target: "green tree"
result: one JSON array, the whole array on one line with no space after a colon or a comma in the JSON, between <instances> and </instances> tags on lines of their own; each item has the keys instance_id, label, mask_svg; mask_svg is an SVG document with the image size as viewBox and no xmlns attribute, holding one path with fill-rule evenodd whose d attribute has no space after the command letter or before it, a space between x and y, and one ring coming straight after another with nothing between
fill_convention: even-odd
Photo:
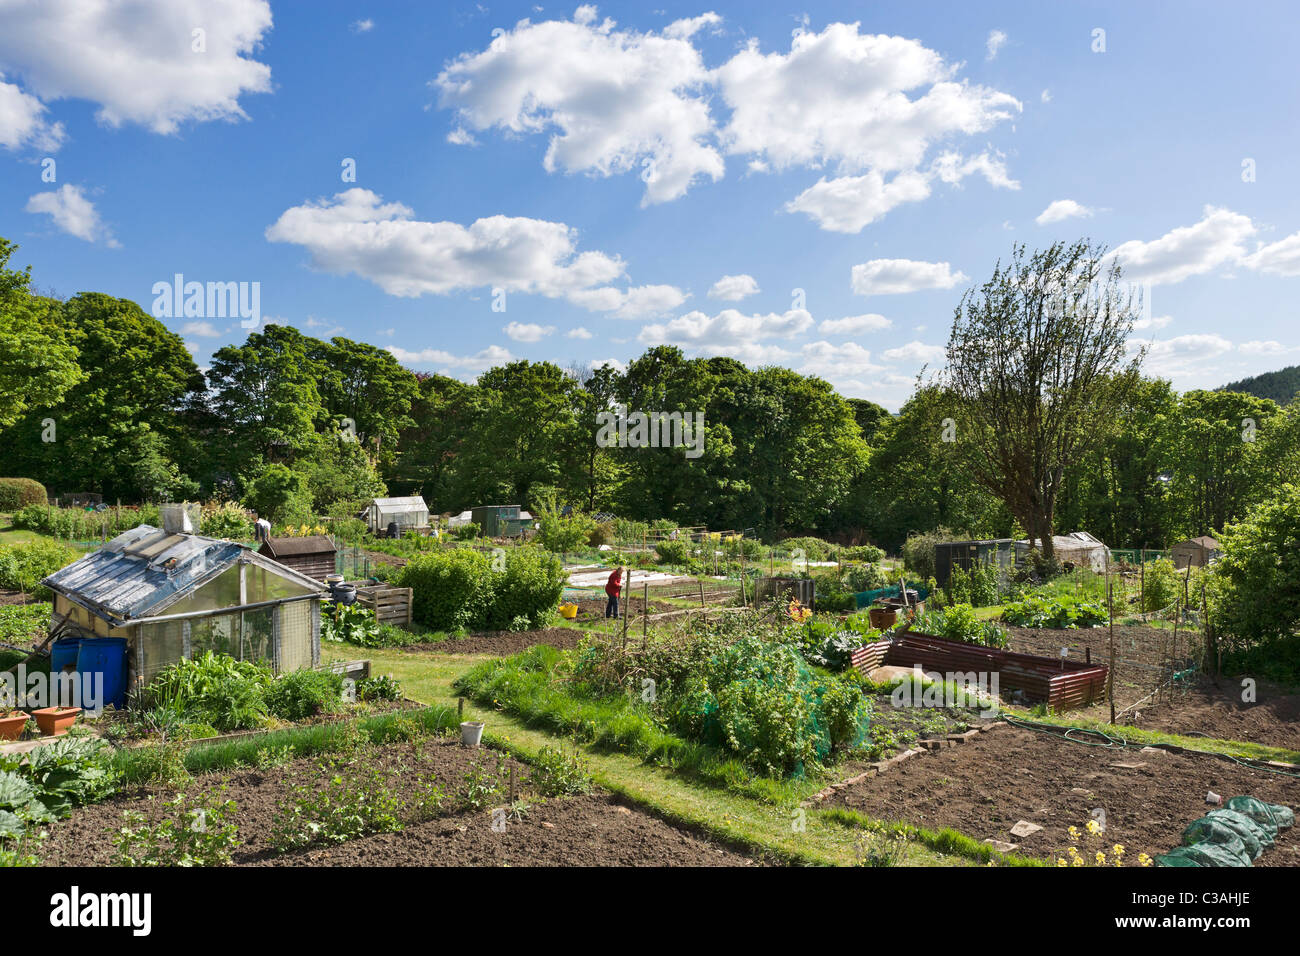
<instances>
[{"instance_id":1,"label":"green tree","mask_svg":"<svg viewBox=\"0 0 1300 956\"><path fill-rule=\"evenodd\" d=\"M1070 244L1060 243L1030 254L1019 244L1006 265L998 262L989 281L966 292L957 308L947 348L947 365L939 379L959 400L954 421L959 441L970 444L970 477L1002 501L1052 561L1056 510L1066 471L1106 436L1136 383L1143 353L1128 358L1128 344L1139 303L1122 291L1120 265L1106 262L1104 249L1081 241Z\"/></svg>"},{"instance_id":2,"label":"green tree","mask_svg":"<svg viewBox=\"0 0 1300 956\"><path fill-rule=\"evenodd\" d=\"M306 523L312 516L312 500L305 475L293 471L280 462L268 465L250 482L244 498L245 505L275 524L291 524Z\"/></svg>"},{"instance_id":3,"label":"green tree","mask_svg":"<svg viewBox=\"0 0 1300 956\"><path fill-rule=\"evenodd\" d=\"M0 430L13 425L30 409L57 405L63 397L81 378L75 347L69 343L51 313L59 304L53 300L31 295L31 266L21 271L10 269L8 263L18 246L0 237Z\"/></svg>"},{"instance_id":4,"label":"green tree","mask_svg":"<svg viewBox=\"0 0 1300 956\"><path fill-rule=\"evenodd\" d=\"M293 461L315 444L319 428L328 420L316 383L326 372L311 355L322 344L289 327L268 324L262 331L251 332L243 346L227 346L214 353L207 379L213 395L211 405L223 429L229 436L227 458L236 472L241 462Z\"/></svg>"},{"instance_id":5,"label":"green tree","mask_svg":"<svg viewBox=\"0 0 1300 956\"><path fill-rule=\"evenodd\" d=\"M97 293L82 293L59 306L56 317L63 336L77 351L84 380L56 405L31 410L12 430L12 464L23 472L42 479L52 490L69 491L92 490L131 501L157 493L157 487L143 488L138 480L154 470L140 467L137 458L142 453L161 458L163 470L172 471L178 457L174 450L180 437L177 412L194 394L202 392L203 379L182 340L133 302ZM44 418L55 420L55 441L43 441Z\"/></svg>"},{"instance_id":6,"label":"green tree","mask_svg":"<svg viewBox=\"0 0 1300 956\"><path fill-rule=\"evenodd\" d=\"M307 354L320 370L318 388L325 411L337 421L352 421L358 439L384 462L389 462L397 455L399 433L413 424L410 414L412 404L419 394L418 383L414 374L400 365L389 351L337 336L328 343L308 340Z\"/></svg>"},{"instance_id":7,"label":"green tree","mask_svg":"<svg viewBox=\"0 0 1300 956\"><path fill-rule=\"evenodd\" d=\"M476 386L446 376L417 374L418 392L410 411L411 424L400 433L398 457L388 466L389 485L400 484L418 491L425 499L432 512L460 511L478 501L467 502L460 497L457 477L462 447L473 438L477 412Z\"/></svg>"}]
</instances>

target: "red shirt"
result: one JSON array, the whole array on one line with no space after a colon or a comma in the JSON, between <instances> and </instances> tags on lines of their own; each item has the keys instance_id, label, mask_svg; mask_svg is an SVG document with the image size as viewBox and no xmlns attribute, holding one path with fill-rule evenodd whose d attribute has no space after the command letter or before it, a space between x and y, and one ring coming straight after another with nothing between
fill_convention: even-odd
<instances>
[{"instance_id":1,"label":"red shirt","mask_svg":"<svg viewBox=\"0 0 1300 956\"><path fill-rule=\"evenodd\" d=\"M615 570L610 576L605 587L605 592L610 596L617 597L621 594L622 575L620 571Z\"/></svg>"}]
</instances>

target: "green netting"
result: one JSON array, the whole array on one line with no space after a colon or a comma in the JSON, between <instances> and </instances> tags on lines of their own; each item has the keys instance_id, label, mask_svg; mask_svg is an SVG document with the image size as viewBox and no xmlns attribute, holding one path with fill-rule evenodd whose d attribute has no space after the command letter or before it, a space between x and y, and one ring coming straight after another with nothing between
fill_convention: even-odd
<instances>
[{"instance_id":1,"label":"green netting","mask_svg":"<svg viewBox=\"0 0 1300 956\"><path fill-rule=\"evenodd\" d=\"M1184 831L1182 837L1184 845L1156 858L1156 864L1162 866L1249 866L1266 850L1272 847L1279 831L1294 824L1294 813L1287 807L1269 804L1246 795L1230 799L1223 809L1217 809L1194 821Z\"/></svg>"},{"instance_id":2,"label":"green netting","mask_svg":"<svg viewBox=\"0 0 1300 956\"><path fill-rule=\"evenodd\" d=\"M806 775L805 759L825 762L835 745L860 747L869 737L869 711L856 688L834 678L825 681L812 672L797 651L785 645L769 644L747 637L710 659L701 674L689 681L674 718L679 730L706 744L734 752L756 769L800 777Z\"/></svg>"}]
</instances>

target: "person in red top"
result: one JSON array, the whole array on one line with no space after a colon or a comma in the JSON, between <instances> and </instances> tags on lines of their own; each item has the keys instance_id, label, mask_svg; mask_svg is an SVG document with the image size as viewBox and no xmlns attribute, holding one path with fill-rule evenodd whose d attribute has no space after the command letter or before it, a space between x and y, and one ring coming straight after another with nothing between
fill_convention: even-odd
<instances>
[{"instance_id":1,"label":"person in red top","mask_svg":"<svg viewBox=\"0 0 1300 956\"><path fill-rule=\"evenodd\" d=\"M605 589L608 599L605 614L606 618L617 618L619 613L619 599L621 592L623 574L625 570L623 566L618 566L609 577Z\"/></svg>"}]
</instances>

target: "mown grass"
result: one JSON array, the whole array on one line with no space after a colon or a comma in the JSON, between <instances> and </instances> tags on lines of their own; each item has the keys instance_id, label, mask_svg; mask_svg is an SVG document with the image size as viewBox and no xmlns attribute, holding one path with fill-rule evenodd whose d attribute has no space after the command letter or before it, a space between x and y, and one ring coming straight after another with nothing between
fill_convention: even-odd
<instances>
[{"instance_id":1,"label":"mown grass","mask_svg":"<svg viewBox=\"0 0 1300 956\"><path fill-rule=\"evenodd\" d=\"M183 755L183 765L191 775L255 765L259 751L291 748L295 758L339 750L349 739L350 727L355 727L373 743L384 743L406 738L412 734L432 734L457 730L459 722L454 707L438 706L417 710L397 711L346 721L270 731L229 740L188 746ZM113 764L126 784L144 783L151 777L158 765L159 744L118 750L114 756Z\"/></svg>"},{"instance_id":2,"label":"mown grass","mask_svg":"<svg viewBox=\"0 0 1300 956\"><path fill-rule=\"evenodd\" d=\"M521 718L466 700L464 718L486 720L488 727L484 740L493 746L507 748L524 760L541 748L565 742L583 748L596 784L677 825L694 829L730 844L750 847L785 862L808 865L855 865L858 861L859 827L829 818L824 810L798 806L825 782L791 781L782 784L780 793L766 793L762 797L721 787L697 775L682 773L623 752L604 750L576 742L568 735L557 736L527 724ZM459 694L452 686L457 677L483 663L485 658L468 655L417 654L386 650L369 653L374 673L389 673L402 682L408 696L429 704L456 705ZM963 866L986 861L982 850L976 858L920 844L906 863L924 866Z\"/></svg>"},{"instance_id":3,"label":"mown grass","mask_svg":"<svg viewBox=\"0 0 1300 956\"><path fill-rule=\"evenodd\" d=\"M847 808L831 808L821 812L825 818L844 826L889 834L901 833L910 840L941 853L960 856L981 863L993 863L1004 866L1033 867L1048 865L1046 861L998 852L991 845L983 843L950 828L946 828L936 831L902 822L882 823L858 811Z\"/></svg>"}]
</instances>

